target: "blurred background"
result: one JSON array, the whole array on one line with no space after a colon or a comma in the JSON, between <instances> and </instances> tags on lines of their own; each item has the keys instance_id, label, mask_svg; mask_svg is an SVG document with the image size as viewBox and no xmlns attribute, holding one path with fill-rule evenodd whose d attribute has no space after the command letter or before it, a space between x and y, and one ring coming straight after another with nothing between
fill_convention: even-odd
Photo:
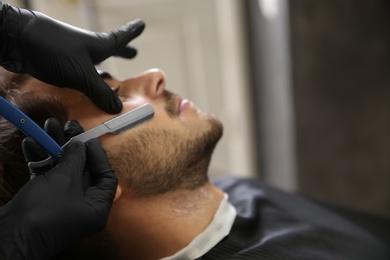
<instances>
[{"instance_id":1,"label":"blurred background","mask_svg":"<svg viewBox=\"0 0 390 260\"><path fill-rule=\"evenodd\" d=\"M195 102L202 110L214 113L223 121L225 128L223 139L216 149L210 169L212 178L227 175L261 178L275 186L290 191L294 191L361 209L390 216L390 1L385 0L143 0L21 0L3 2L36 10L73 25L96 31L108 31L116 28L135 18L142 18L146 24L145 32L131 44L139 50L137 58L131 62L113 58L98 66L121 78L130 77L150 68L158 67L166 72L168 88Z\"/></svg>"}]
</instances>

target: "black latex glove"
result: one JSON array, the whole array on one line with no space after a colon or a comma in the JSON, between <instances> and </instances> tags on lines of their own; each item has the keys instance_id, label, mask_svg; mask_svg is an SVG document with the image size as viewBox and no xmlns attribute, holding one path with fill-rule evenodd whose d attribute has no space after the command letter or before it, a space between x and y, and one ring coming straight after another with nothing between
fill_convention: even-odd
<instances>
[{"instance_id":1,"label":"black latex glove","mask_svg":"<svg viewBox=\"0 0 390 260\"><path fill-rule=\"evenodd\" d=\"M45 121L44 130L56 141L58 145L62 147L69 139L75 136L84 132L83 128L77 121L73 120L68 121L65 125L63 131L60 122L54 118L50 118ZM45 151L30 137L26 137L22 142L22 147L25 157L27 163L41 161L51 156ZM30 175L30 179L32 179L38 175L46 172L53 167L49 165L39 168L32 168L29 164Z\"/></svg>"},{"instance_id":2,"label":"black latex glove","mask_svg":"<svg viewBox=\"0 0 390 260\"><path fill-rule=\"evenodd\" d=\"M83 92L95 102L97 106L109 113L119 113L122 108L122 104L116 95L100 77L94 65L103 61L113 55L129 58L133 58L136 54L136 49L126 45L144 30L144 23L140 20L135 20L119 28L108 33L98 33L80 29L53 19L41 13L11 6L4 4L0 16L0 65L12 72L27 73L40 80L56 86L72 88Z\"/></svg>"},{"instance_id":3,"label":"black latex glove","mask_svg":"<svg viewBox=\"0 0 390 260\"><path fill-rule=\"evenodd\" d=\"M117 180L107 160L105 153L98 140L92 139L85 144L75 141L64 148L64 155L58 165L46 173L36 176L17 193L11 202L0 208L0 249L4 251L7 259L48 259L75 242L104 228L108 218L117 185ZM92 185L83 188L85 166L88 167Z\"/></svg>"}]
</instances>

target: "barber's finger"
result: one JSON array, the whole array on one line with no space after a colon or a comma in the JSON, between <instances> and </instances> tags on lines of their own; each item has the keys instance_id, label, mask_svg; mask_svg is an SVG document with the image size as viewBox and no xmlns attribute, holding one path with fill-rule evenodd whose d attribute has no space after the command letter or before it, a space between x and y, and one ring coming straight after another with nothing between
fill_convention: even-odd
<instances>
[{"instance_id":1,"label":"barber's finger","mask_svg":"<svg viewBox=\"0 0 390 260\"><path fill-rule=\"evenodd\" d=\"M64 129L64 131L65 139L68 140L71 138L84 132L84 130L82 126L80 125L78 121L74 120L70 120L65 124Z\"/></svg>"},{"instance_id":2,"label":"barber's finger","mask_svg":"<svg viewBox=\"0 0 390 260\"><path fill-rule=\"evenodd\" d=\"M109 209L110 208L115 195L116 190L118 181L109 163L105 152L102 147L100 143L97 139L92 139L86 142L87 150L87 166L91 175L92 186L87 190L86 195L89 200L97 202L100 202L99 205ZM102 201L103 203L105 205L101 205Z\"/></svg>"},{"instance_id":3,"label":"barber's finger","mask_svg":"<svg viewBox=\"0 0 390 260\"><path fill-rule=\"evenodd\" d=\"M118 50L125 48L129 43L132 40L141 34L145 27L145 25L143 21L139 19L136 19L124 25L119 28L107 33L99 33L100 41L90 42L97 45L91 45L89 49L90 53L92 59L94 64L100 63L102 61L113 55L116 55Z\"/></svg>"},{"instance_id":4,"label":"barber's finger","mask_svg":"<svg viewBox=\"0 0 390 260\"><path fill-rule=\"evenodd\" d=\"M86 84L88 84L82 91L101 109L108 113L115 114L119 113L122 109L122 103L117 95L105 82L98 73L92 63L89 68L85 68L83 69L88 70L87 74L89 75L90 81Z\"/></svg>"},{"instance_id":5,"label":"barber's finger","mask_svg":"<svg viewBox=\"0 0 390 260\"><path fill-rule=\"evenodd\" d=\"M23 140L21 145L24 156L27 163L32 162L40 161L47 158L48 154L44 151L40 145L36 143L34 139L30 137L25 137Z\"/></svg>"},{"instance_id":6,"label":"barber's finger","mask_svg":"<svg viewBox=\"0 0 390 260\"><path fill-rule=\"evenodd\" d=\"M114 56L116 56L128 59L134 58L137 54L137 50L134 48L130 46L125 46L125 47L118 49L114 54Z\"/></svg>"},{"instance_id":7,"label":"barber's finger","mask_svg":"<svg viewBox=\"0 0 390 260\"><path fill-rule=\"evenodd\" d=\"M57 145L63 146L65 143L66 142L62 127L62 126L59 121L55 118L50 118L46 120L44 126L44 130L59 144Z\"/></svg>"},{"instance_id":8,"label":"barber's finger","mask_svg":"<svg viewBox=\"0 0 390 260\"><path fill-rule=\"evenodd\" d=\"M143 31L145 27L145 23L141 20L140 19L136 19L132 21L131 21L119 28L111 32L111 34L113 34L117 40L117 44L118 48L126 46L129 42L139 36Z\"/></svg>"},{"instance_id":9,"label":"barber's finger","mask_svg":"<svg viewBox=\"0 0 390 260\"><path fill-rule=\"evenodd\" d=\"M49 154L44 151L40 145L36 143L34 139L30 137L27 137L23 139L22 144L22 148L24 155L25 159L27 163L41 161L49 157ZM30 180L34 179L35 177L40 175L49 171L52 167L51 165L47 165L40 167L35 167L32 165L28 165L29 170L30 174Z\"/></svg>"}]
</instances>

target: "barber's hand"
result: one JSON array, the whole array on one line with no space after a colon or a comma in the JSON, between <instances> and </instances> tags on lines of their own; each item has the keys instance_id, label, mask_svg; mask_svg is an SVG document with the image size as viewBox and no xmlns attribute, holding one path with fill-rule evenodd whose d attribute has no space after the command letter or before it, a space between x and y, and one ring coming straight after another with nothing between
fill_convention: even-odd
<instances>
[{"instance_id":1,"label":"barber's hand","mask_svg":"<svg viewBox=\"0 0 390 260\"><path fill-rule=\"evenodd\" d=\"M136 49L126 45L144 30L144 23L140 20L134 20L119 28L107 33L98 33L85 30L60 22L41 13L11 6L4 4L1 12L3 22L0 28L0 65L11 72L27 73L47 83L61 87L68 87L82 91L94 101L97 106L110 113L119 113L122 108L122 103L105 82L100 77L94 65L103 61L113 55L129 58L133 58L136 54Z\"/></svg>"},{"instance_id":2,"label":"barber's hand","mask_svg":"<svg viewBox=\"0 0 390 260\"><path fill-rule=\"evenodd\" d=\"M117 180L107 160L105 153L98 140L92 139L85 144L75 141L64 148L64 155L58 165L46 173L38 175L23 187L8 204L0 208L0 249L4 251L7 259L47 259L81 239L99 231L105 227L109 214L117 185ZM92 184L85 188L84 183L85 166L87 166Z\"/></svg>"},{"instance_id":3,"label":"barber's hand","mask_svg":"<svg viewBox=\"0 0 390 260\"><path fill-rule=\"evenodd\" d=\"M75 136L84 132L84 130L80 124L76 120L71 120L66 123L63 130L61 124L56 118L50 118L45 121L44 130L56 141L58 145L62 147L69 139ZM25 137L22 143L22 147L26 162L28 163L41 161L46 159L50 156L47 152L42 149L40 145L35 142L31 137ZM52 165L47 165L42 167L36 168L29 165L30 175L30 179L32 179L40 174L45 173L53 167Z\"/></svg>"}]
</instances>

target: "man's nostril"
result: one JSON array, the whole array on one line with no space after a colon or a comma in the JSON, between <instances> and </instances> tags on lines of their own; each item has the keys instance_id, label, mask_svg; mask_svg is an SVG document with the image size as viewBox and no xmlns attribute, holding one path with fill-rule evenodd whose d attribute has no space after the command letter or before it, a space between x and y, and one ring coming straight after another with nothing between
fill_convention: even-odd
<instances>
[{"instance_id":1,"label":"man's nostril","mask_svg":"<svg viewBox=\"0 0 390 260\"><path fill-rule=\"evenodd\" d=\"M164 80L162 79L160 79L157 84L156 88L156 92L162 91L161 90L162 87L163 89Z\"/></svg>"},{"instance_id":2,"label":"man's nostril","mask_svg":"<svg viewBox=\"0 0 390 260\"><path fill-rule=\"evenodd\" d=\"M117 95L119 92L119 88L120 88L118 85L117 87L113 87L111 88L113 92L114 91Z\"/></svg>"}]
</instances>

